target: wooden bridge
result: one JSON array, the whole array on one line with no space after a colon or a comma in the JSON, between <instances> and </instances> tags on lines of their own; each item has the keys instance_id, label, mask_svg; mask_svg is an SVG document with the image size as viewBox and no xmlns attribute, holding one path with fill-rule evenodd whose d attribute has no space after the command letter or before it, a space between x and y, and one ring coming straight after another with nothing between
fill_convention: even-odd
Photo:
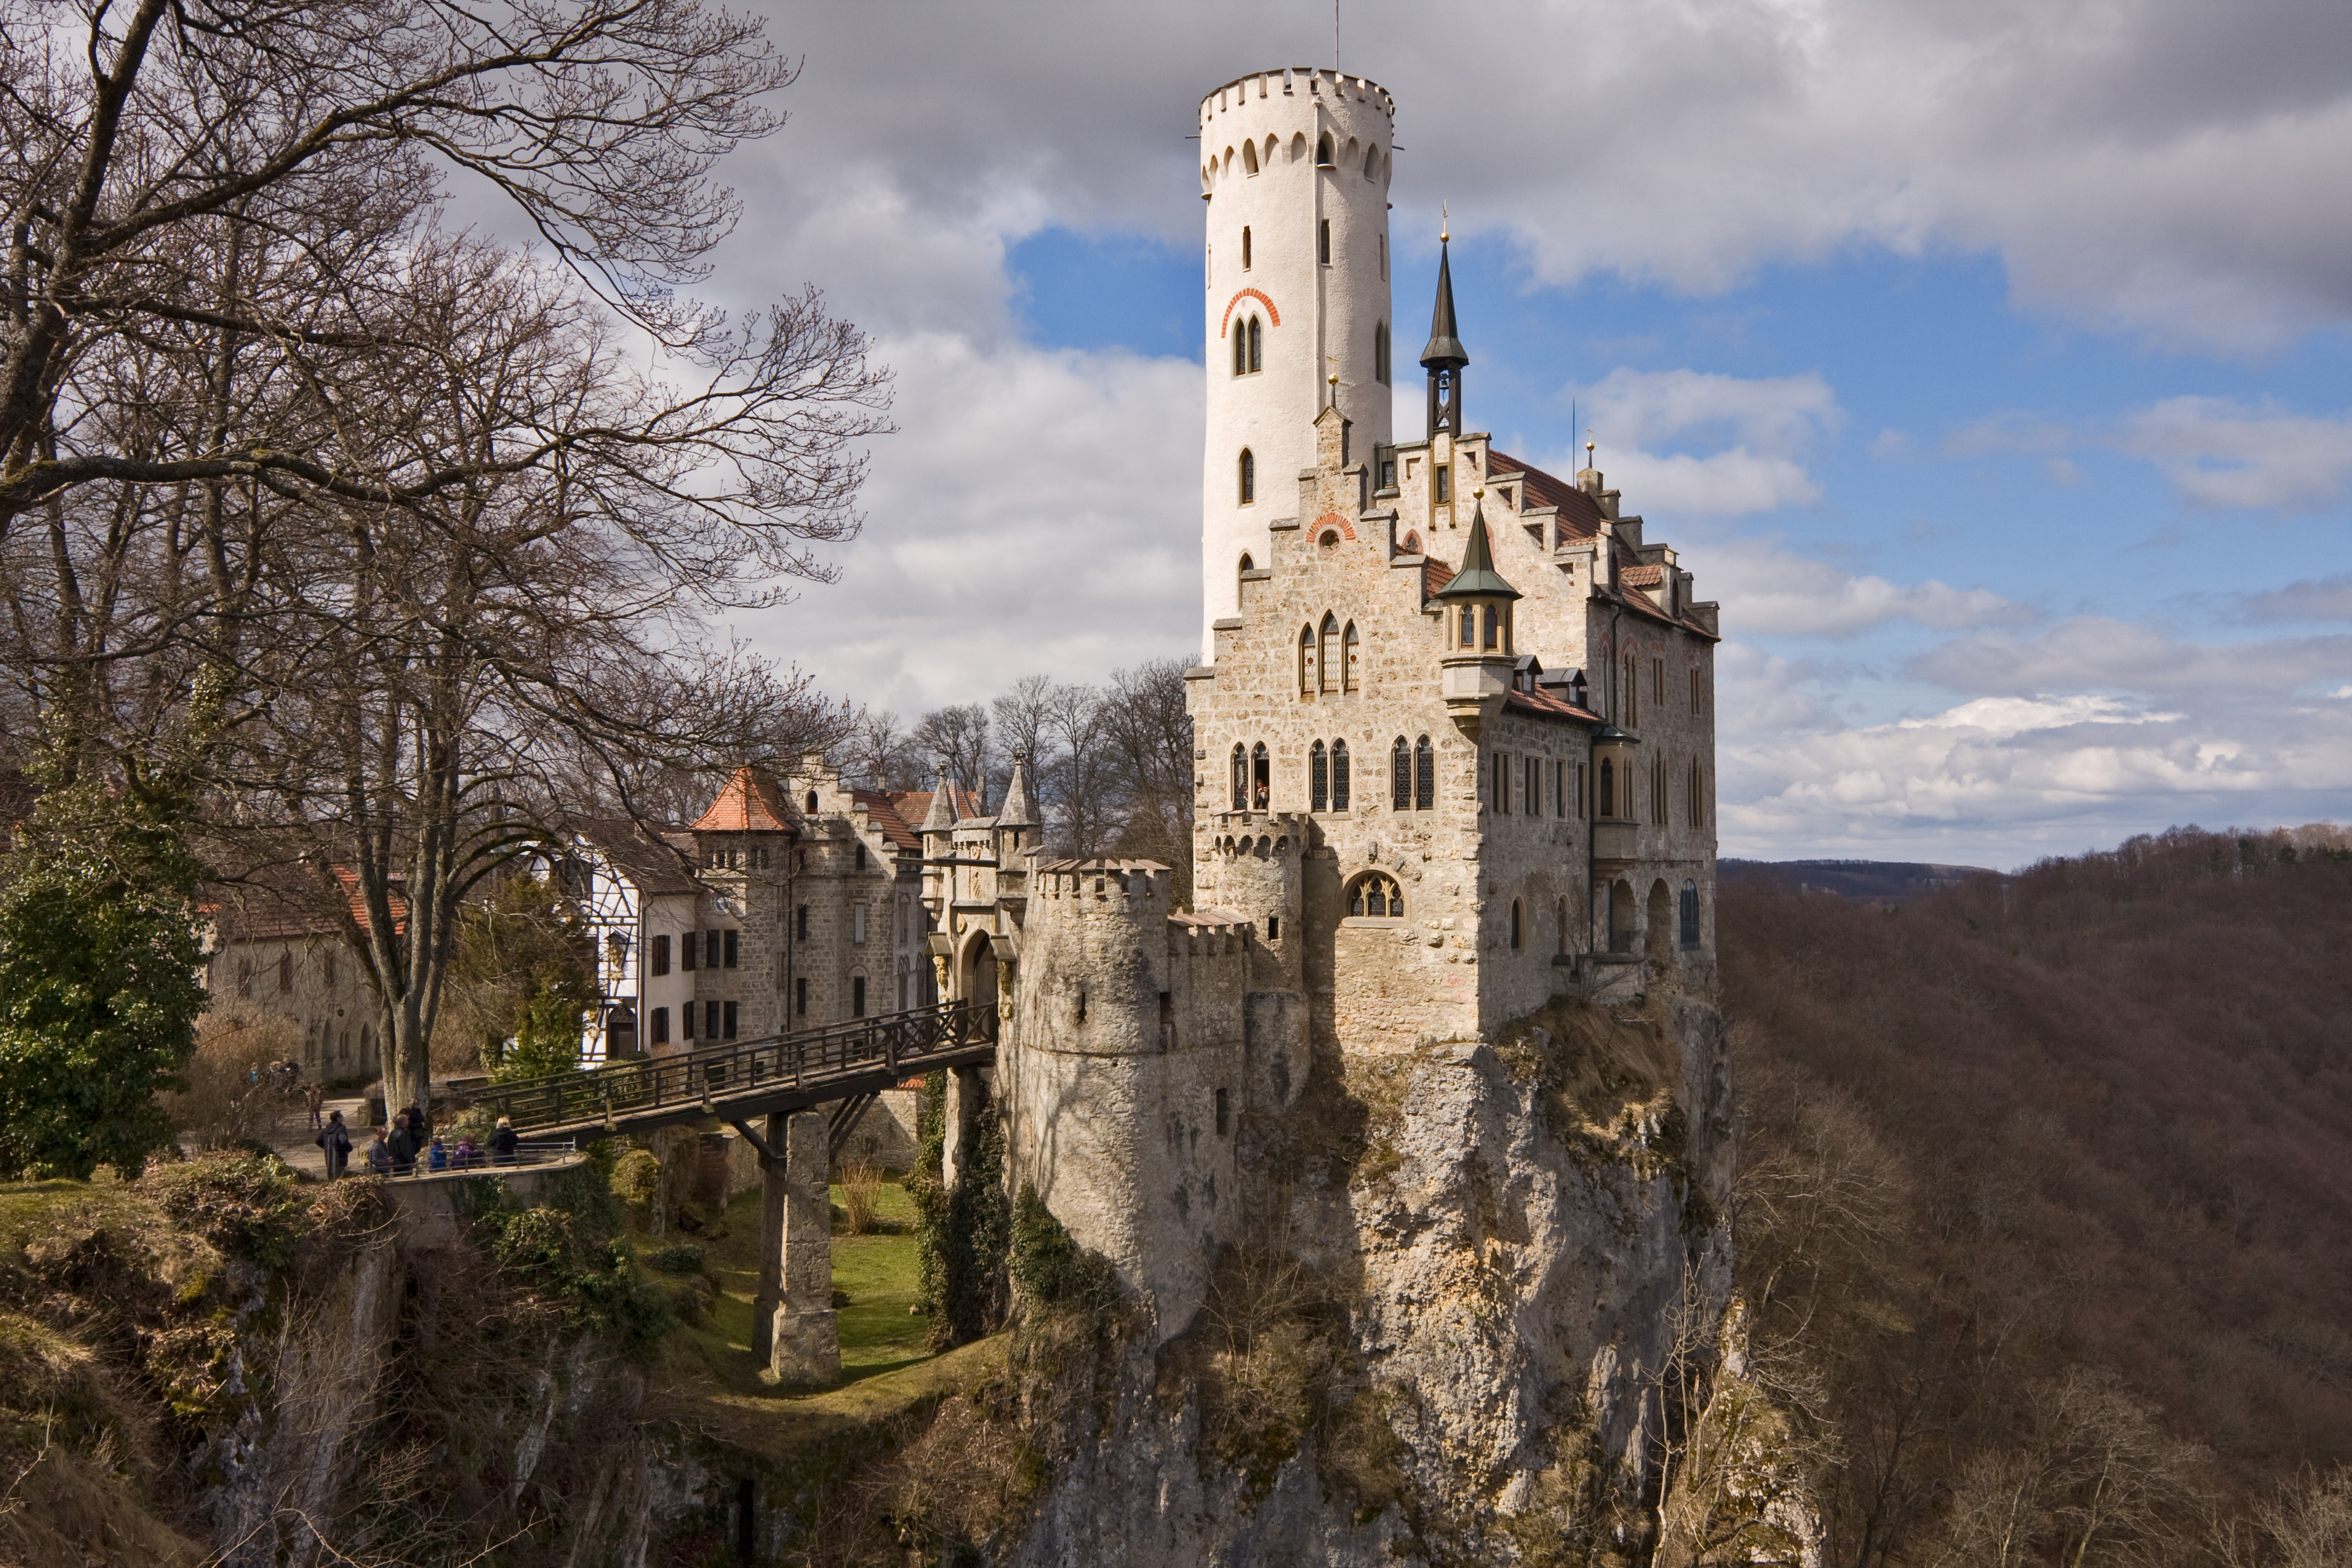
<instances>
[{"instance_id":1,"label":"wooden bridge","mask_svg":"<svg viewBox=\"0 0 2352 1568\"><path fill-rule=\"evenodd\" d=\"M490 1108L527 1137L594 1139L716 1117L744 1128L753 1120L835 1103L829 1127L836 1148L874 1096L912 1075L989 1063L996 1049L997 1015L992 1001L947 1003L821 1029L711 1047L681 1055L467 1089L460 1097L467 1104Z\"/></svg>"}]
</instances>

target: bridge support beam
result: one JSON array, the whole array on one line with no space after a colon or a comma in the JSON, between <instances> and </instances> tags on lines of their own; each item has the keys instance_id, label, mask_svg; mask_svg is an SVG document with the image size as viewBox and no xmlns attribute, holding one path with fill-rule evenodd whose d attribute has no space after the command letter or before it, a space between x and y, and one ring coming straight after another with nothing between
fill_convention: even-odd
<instances>
[{"instance_id":1,"label":"bridge support beam","mask_svg":"<svg viewBox=\"0 0 2352 1568\"><path fill-rule=\"evenodd\" d=\"M960 1179L962 1167L969 1163L979 1116L986 1092L980 1066L953 1068L947 1075L946 1098L944 1108L941 1182L951 1189Z\"/></svg>"},{"instance_id":2,"label":"bridge support beam","mask_svg":"<svg viewBox=\"0 0 2352 1568\"><path fill-rule=\"evenodd\" d=\"M828 1124L822 1109L767 1117L764 1142L782 1157L762 1159L763 1189L760 1285L754 1306L753 1349L779 1386L824 1387L838 1380L841 1353L831 1274Z\"/></svg>"}]
</instances>

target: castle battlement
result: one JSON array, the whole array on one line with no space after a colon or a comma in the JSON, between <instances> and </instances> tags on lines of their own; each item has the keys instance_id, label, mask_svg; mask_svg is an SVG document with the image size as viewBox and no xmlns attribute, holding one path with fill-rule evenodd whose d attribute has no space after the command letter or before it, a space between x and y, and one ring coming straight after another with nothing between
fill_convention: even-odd
<instances>
[{"instance_id":1,"label":"castle battlement","mask_svg":"<svg viewBox=\"0 0 2352 1568\"><path fill-rule=\"evenodd\" d=\"M1216 114L1238 109L1250 102L1291 98L1333 104L1351 102L1377 105L1391 122L1395 112L1394 100L1384 89L1362 77L1347 75L1332 68L1294 67L1262 70L1239 77L1205 95L1201 101L1201 121L1205 127Z\"/></svg>"}]
</instances>

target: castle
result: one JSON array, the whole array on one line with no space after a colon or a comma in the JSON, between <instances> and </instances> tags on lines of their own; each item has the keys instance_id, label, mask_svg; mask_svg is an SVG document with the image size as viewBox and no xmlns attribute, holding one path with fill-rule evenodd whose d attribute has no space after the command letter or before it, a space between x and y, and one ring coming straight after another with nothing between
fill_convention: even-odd
<instances>
[{"instance_id":1,"label":"castle","mask_svg":"<svg viewBox=\"0 0 2352 1568\"><path fill-rule=\"evenodd\" d=\"M1202 495L1203 662L1188 673L1196 757L1192 907L1178 906L1169 868L1148 861L1053 859L1021 768L994 812L945 774L928 795L858 790L814 756L780 777L741 769L693 826L652 837L626 825L582 824L549 855L595 924L604 1002L583 1044L587 1063L825 1026L945 999L992 1001L1000 1017L997 1066L954 1083L949 1165L982 1108L1003 1120L1009 1182L1033 1186L1081 1244L1108 1257L1167 1336L1192 1319L1250 1179L1234 1152L1245 1122L1295 1107L1320 1060L1494 1036L1556 998L1625 1002L1661 984L1700 997L1714 991L1714 605L1589 464L1569 483L1502 452L1473 427L1444 235L1425 348L1425 432L1396 439L1389 213L1394 102L1375 84L1329 69L1285 68L1237 78L1200 101L1207 428Z\"/></svg>"},{"instance_id":2,"label":"castle","mask_svg":"<svg viewBox=\"0 0 2352 1568\"><path fill-rule=\"evenodd\" d=\"M1418 440L1394 439L1388 203L1394 103L1377 85L1326 68L1243 76L1201 100L1207 428L1203 493L1204 662L1189 672L1196 762L1192 909L1173 907L1166 868L1146 862L1049 860L1022 847L1029 824L950 824L932 795L922 895L944 994L997 997L1003 1026L992 1101L1004 1120L1010 1182L1033 1185L1079 1241L1108 1257L1171 1334L1189 1321L1238 1212L1234 1132L1244 1119L1295 1105L1318 1057L1481 1037L1565 994L1607 1004L1664 982L1703 995L1714 990L1713 654L1718 622L1668 545L1652 542L1590 465L1569 484L1499 451L1465 420L1465 368L1443 237L1424 371L1428 428Z\"/></svg>"}]
</instances>

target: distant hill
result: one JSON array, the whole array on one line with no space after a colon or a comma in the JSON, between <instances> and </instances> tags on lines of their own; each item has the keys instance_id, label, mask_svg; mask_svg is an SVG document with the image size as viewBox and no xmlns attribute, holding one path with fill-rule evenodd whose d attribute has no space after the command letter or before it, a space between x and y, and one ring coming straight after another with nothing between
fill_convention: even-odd
<instances>
[{"instance_id":1,"label":"distant hill","mask_svg":"<svg viewBox=\"0 0 2352 1568\"><path fill-rule=\"evenodd\" d=\"M1975 866L1849 859L1814 859L1774 861L1726 858L1718 860L1719 880L1751 879L1763 880L1792 894L1830 893L1847 898L1882 901L1905 900L1941 889L1957 887L1976 877L1999 877L2001 873Z\"/></svg>"},{"instance_id":2,"label":"distant hill","mask_svg":"<svg viewBox=\"0 0 2352 1568\"><path fill-rule=\"evenodd\" d=\"M1802 1414L1841 1568L1993 1564L2337 1565L2351 1562L2352 1430L2352 852L2339 828L2242 837L2179 829L1990 880L1951 867L1785 863L1723 879L1718 924L1724 1004L1744 1114L1737 1271L1754 1314L1755 1361ZM1867 896L1797 897L1845 868ZM1961 885L1889 893L1958 872Z\"/></svg>"}]
</instances>

